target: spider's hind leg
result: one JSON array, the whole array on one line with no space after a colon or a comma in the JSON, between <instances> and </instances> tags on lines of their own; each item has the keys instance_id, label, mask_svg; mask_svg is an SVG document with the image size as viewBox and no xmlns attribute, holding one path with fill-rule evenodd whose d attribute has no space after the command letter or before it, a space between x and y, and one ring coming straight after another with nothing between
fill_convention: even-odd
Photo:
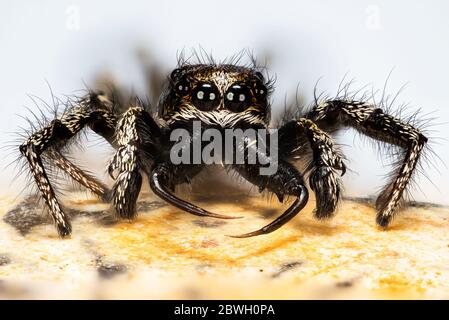
<instances>
[{"instance_id":1,"label":"spider's hind leg","mask_svg":"<svg viewBox=\"0 0 449 320\"><path fill-rule=\"evenodd\" d=\"M399 206L403 194L411 179L427 139L418 129L394 117L384 113L382 109L367 103L356 101L333 100L324 102L318 105L307 114L307 118L317 123L320 128L327 131L334 131L344 126L350 126L372 138L380 141L398 146L403 150L403 156L401 165L397 169L394 178L390 181L377 198L376 205L378 212L376 222L383 227L387 227L395 215Z\"/></svg>"},{"instance_id":2,"label":"spider's hind leg","mask_svg":"<svg viewBox=\"0 0 449 320\"><path fill-rule=\"evenodd\" d=\"M108 187L91 174L86 172L73 163L63 155L60 151L56 150L49 150L46 155L54 164L70 176L74 180L98 196L102 201L107 202L110 200L110 191Z\"/></svg>"}]
</instances>

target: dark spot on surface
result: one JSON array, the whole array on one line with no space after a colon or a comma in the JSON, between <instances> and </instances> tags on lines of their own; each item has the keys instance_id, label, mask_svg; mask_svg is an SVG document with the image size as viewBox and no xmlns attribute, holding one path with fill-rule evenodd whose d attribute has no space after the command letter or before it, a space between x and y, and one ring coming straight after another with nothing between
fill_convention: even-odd
<instances>
[{"instance_id":1,"label":"dark spot on surface","mask_svg":"<svg viewBox=\"0 0 449 320\"><path fill-rule=\"evenodd\" d=\"M161 201L151 201L143 200L137 202L137 210L138 212L155 210L156 209L167 206L167 204Z\"/></svg>"},{"instance_id":2,"label":"dark spot on surface","mask_svg":"<svg viewBox=\"0 0 449 320\"><path fill-rule=\"evenodd\" d=\"M197 300L202 298L201 291L195 288L191 287L187 287L187 288L182 289L182 293L185 297L186 300Z\"/></svg>"},{"instance_id":3,"label":"dark spot on surface","mask_svg":"<svg viewBox=\"0 0 449 320\"><path fill-rule=\"evenodd\" d=\"M226 224L226 222L221 220L209 220L211 221L205 220L201 220L197 219L193 221L194 224L200 227L205 228L216 228Z\"/></svg>"},{"instance_id":4,"label":"dark spot on surface","mask_svg":"<svg viewBox=\"0 0 449 320\"><path fill-rule=\"evenodd\" d=\"M26 198L24 200L7 212L3 218L4 221L12 226L19 231L22 236L27 235L33 227L46 224L53 224L52 219L48 213L46 213L47 209L45 204L41 202L39 196L34 195ZM63 207L64 212L71 218L78 217L86 217L94 219L101 225L109 225L113 224L117 221L113 214L109 210L87 211L71 208Z\"/></svg>"},{"instance_id":5,"label":"dark spot on surface","mask_svg":"<svg viewBox=\"0 0 449 320\"><path fill-rule=\"evenodd\" d=\"M422 202L416 201L412 201L408 203L408 206L418 208L425 208L423 209L430 208L448 208L448 206L447 205L437 204L429 202Z\"/></svg>"},{"instance_id":6,"label":"dark spot on surface","mask_svg":"<svg viewBox=\"0 0 449 320\"><path fill-rule=\"evenodd\" d=\"M267 208L267 209L260 210L259 213L262 217L267 219L270 218L274 217L275 215L279 214L278 210L276 209L271 208Z\"/></svg>"},{"instance_id":7,"label":"dark spot on surface","mask_svg":"<svg viewBox=\"0 0 449 320\"><path fill-rule=\"evenodd\" d=\"M10 258L6 255L4 254L0 254L0 266L6 265L10 263L11 262Z\"/></svg>"},{"instance_id":8,"label":"dark spot on surface","mask_svg":"<svg viewBox=\"0 0 449 320\"><path fill-rule=\"evenodd\" d=\"M95 262L99 276L104 279L110 279L116 276L127 272L127 268L125 265L118 263L109 263L104 261L104 255L99 254L96 259Z\"/></svg>"},{"instance_id":9,"label":"dark spot on surface","mask_svg":"<svg viewBox=\"0 0 449 320\"><path fill-rule=\"evenodd\" d=\"M102 226L108 226L113 225L119 221L110 210L105 210L89 211L79 210L71 208L64 208L65 212L73 218L76 217L85 217L89 218L94 219L96 223Z\"/></svg>"},{"instance_id":10,"label":"dark spot on surface","mask_svg":"<svg viewBox=\"0 0 449 320\"><path fill-rule=\"evenodd\" d=\"M362 204L370 206L372 206L375 204L375 200L376 201L374 196L358 197L354 197L347 196L343 197L344 200L353 201Z\"/></svg>"},{"instance_id":11,"label":"dark spot on surface","mask_svg":"<svg viewBox=\"0 0 449 320\"><path fill-rule=\"evenodd\" d=\"M208 263L203 263L205 264L200 264L195 267L196 271L199 272L203 272L209 269L212 269L213 267L214 266Z\"/></svg>"},{"instance_id":12,"label":"dark spot on surface","mask_svg":"<svg viewBox=\"0 0 449 320\"><path fill-rule=\"evenodd\" d=\"M437 204L429 202L411 201L410 201L406 203L407 208L408 207L423 208L446 208L449 206L445 205ZM376 197L374 196L358 197L352 197L346 196L342 198L345 200L352 201L366 205L370 206L374 206L376 202Z\"/></svg>"},{"instance_id":13,"label":"dark spot on surface","mask_svg":"<svg viewBox=\"0 0 449 320\"><path fill-rule=\"evenodd\" d=\"M21 235L27 235L33 227L39 225L52 223L51 219L48 215L44 214L42 207L39 202L39 197L35 196L31 196L26 198L21 202L13 208L7 212L3 218L3 221L11 225L20 232Z\"/></svg>"},{"instance_id":14,"label":"dark spot on surface","mask_svg":"<svg viewBox=\"0 0 449 320\"><path fill-rule=\"evenodd\" d=\"M96 222L102 226L110 226L114 225L120 221L120 220L116 217L110 212L107 213L107 214L96 217Z\"/></svg>"},{"instance_id":15,"label":"dark spot on surface","mask_svg":"<svg viewBox=\"0 0 449 320\"><path fill-rule=\"evenodd\" d=\"M263 269L259 269L259 272L263 272L264 270Z\"/></svg>"},{"instance_id":16,"label":"dark spot on surface","mask_svg":"<svg viewBox=\"0 0 449 320\"><path fill-rule=\"evenodd\" d=\"M110 279L117 275L121 274L126 273L127 269L128 268L124 265L118 264L100 263L102 264L98 265L97 270L98 272L100 277L104 279Z\"/></svg>"},{"instance_id":17,"label":"dark spot on surface","mask_svg":"<svg viewBox=\"0 0 449 320\"><path fill-rule=\"evenodd\" d=\"M84 217L100 217L100 216L108 214L107 210L89 211L80 210L72 208L64 208L64 211L69 215L72 217L77 217L75 216Z\"/></svg>"},{"instance_id":18,"label":"dark spot on surface","mask_svg":"<svg viewBox=\"0 0 449 320\"><path fill-rule=\"evenodd\" d=\"M343 281L336 283L336 287L341 288L348 288L353 286L353 282L348 280L347 281Z\"/></svg>"},{"instance_id":19,"label":"dark spot on surface","mask_svg":"<svg viewBox=\"0 0 449 320\"><path fill-rule=\"evenodd\" d=\"M286 272L294 269L302 265L304 263L300 261L292 261L294 262L290 262L282 264L278 270L270 276L273 278L277 278L281 276L282 274Z\"/></svg>"}]
</instances>

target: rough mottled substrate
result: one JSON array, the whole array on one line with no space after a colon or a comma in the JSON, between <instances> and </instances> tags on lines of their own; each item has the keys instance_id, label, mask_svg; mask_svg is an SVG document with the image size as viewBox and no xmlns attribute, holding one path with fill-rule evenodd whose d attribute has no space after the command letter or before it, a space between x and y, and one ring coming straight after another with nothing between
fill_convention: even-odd
<instances>
[{"instance_id":1,"label":"rough mottled substrate","mask_svg":"<svg viewBox=\"0 0 449 320\"><path fill-rule=\"evenodd\" d=\"M73 236L62 241L47 218L41 215L42 207L35 204L35 197L16 202L6 198L0 198L0 298L260 298L449 298L449 209L433 207L412 207L403 212L387 232L375 227L375 211L369 204L344 200L335 219L325 223L312 219L313 200L300 215L280 230L270 235L247 239L233 239L225 235L251 231L269 222L284 209L275 200L271 201L258 197L239 196L215 197L213 201L198 197L192 200L210 210L219 213L245 216L236 220L221 220L195 217L166 205L147 192L140 197L138 219L133 222L118 222L110 216L107 205L81 194L69 194L64 202L70 210L73 222Z\"/></svg>"}]
</instances>

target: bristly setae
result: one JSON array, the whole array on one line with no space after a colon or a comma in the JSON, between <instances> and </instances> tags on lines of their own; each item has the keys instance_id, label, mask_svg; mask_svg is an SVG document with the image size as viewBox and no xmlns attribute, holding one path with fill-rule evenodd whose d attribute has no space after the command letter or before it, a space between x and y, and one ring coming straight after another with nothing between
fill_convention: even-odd
<instances>
[{"instance_id":1,"label":"bristly setae","mask_svg":"<svg viewBox=\"0 0 449 320\"><path fill-rule=\"evenodd\" d=\"M143 173L149 177L150 187L155 194L172 205L198 216L221 218L235 218L212 213L175 196L175 186L190 182L207 164L174 164L170 159L170 150L174 144L169 138L173 130L181 128L191 130L194 121L199 121L204 128L233 129L268 129L270 121L270 95L273 89L272 83L257 66L241 66L230 63L193 63L182 62L169 76L164 90L161 95L157 113L152 115L147 105L137 98L123 105L103 92L90 91L84 96L78 99L61 115L56 117L41 128L33 131L20 147L20 151L27 162L33 178L54 220L59 233L63 237L71 234L71 224L59 202L44 165L55 165L76 181L104 200L112 203L118 218L131 219L136 216L136 204L141 186ZM286 211L271 223L257 231L235 236L243 238L270 233L279 228L299 213L307 203L309 195L303 175L308 177L309 185L316 197L315 216L319 219L329 218L334 214L341 196L341 177L346 169L343 156L334 143L331 134L344 127L352 127L372 139L395 146L401 151L398 164L391 179L377 198L377 223L383 227L387 227L399 209L403 196L416 168L427 139L419 129L408 122L387 114L386 110L365 100L339 96L333 99L316 100L311 109L300 116L286 118L278 128L278 170L270 175L260 175L260 163L225 164L227 168L232 170L262 191L266 190L276 195L282 203L287 196L295 199ZM115 148L116 152L110 162L108 172L115 181L111 189L89 174L82 170L64 155L64 146L76 137L86 126L101 136ZM311 163L304 174L293 164L298 157Z\"/></svg>"}]
</instances>

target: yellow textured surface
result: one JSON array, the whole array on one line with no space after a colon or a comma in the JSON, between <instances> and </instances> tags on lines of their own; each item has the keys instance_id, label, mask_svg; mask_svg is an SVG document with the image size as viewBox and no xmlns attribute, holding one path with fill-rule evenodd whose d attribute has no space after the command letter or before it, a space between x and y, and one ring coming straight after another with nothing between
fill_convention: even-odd
<instances>
[{"instance_id":1,"label":"yellow textured surface","mask_svg":"<svg viewBox=\"0 0 449 320\"><path fill-rule=\"evenodd\" d=\"M151 210L142 210L135 221L104 225L96 215L81 215L73 218L73 236L61 241L51 223L34 226L27 235L22 235L10 224L0 219L0 254L4 262L0 267L0 298L199 298L270 299L327 298L449 298L449 210L445 208L409 208L399 216L387 232L375 227L375 210L368 205L344 200L335 218L327 222L316 221L312 215L314 204L313 199L302 213L284 227L269 235L246 239L235 239L226 236L255 230L269 222L285 208L276 201L242 194L228 197L211 196L210 200L193 199L198 204L217 213L241 216L245 218L227 221L193 216L157 201L150 193L144 191L139 201L154 202L161 207ZM70 194L64 202L71 208L87 211L108 209L107 205L81 194ZM20 202L2 198L0 218Z\"/></svg>"}]
</instances>

